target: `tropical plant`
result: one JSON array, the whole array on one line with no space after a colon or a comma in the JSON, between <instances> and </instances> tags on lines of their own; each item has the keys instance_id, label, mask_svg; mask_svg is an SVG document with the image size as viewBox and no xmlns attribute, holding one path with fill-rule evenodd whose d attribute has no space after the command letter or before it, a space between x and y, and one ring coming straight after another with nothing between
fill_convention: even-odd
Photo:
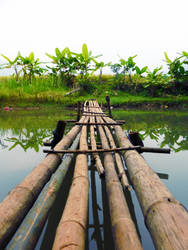
<instances>
[{"instance_id":1,"label":"tropical plant","mask_svg":"<svg viewBox=\"0 0 188 250\"><path fill-rule=\"evenodd\" d=\"M105 64L105 63L101 61L102 62L96 62L98 61L94 60L95 64L95 68L93 70L94 73L95 71L99 70L99 83L102 83L102 80L103 68L107 67L111 65L111 62Z\"/></svg>"},{"instance_id":2,"label":"tropical plant","mask_svg":"<svg viewBox=\"0 0 188 250\"><path fill-rule=\"evenodd\" d=\"M132 83L132 77L131 75L134 70L135 70L135 67L136 63L132 60L138 55L136 55L132 57L127 58L129 59L127 60L120 58L119 63L118 63L111 65L111 69L114 74L115 72L115 76L114 79L116 83L116 88L119 89L123 90L125 89L125 85L126 75L127 73L129 77L129 83Z\"/></svg>"},{"instance_id":3,"label":"tropical plant","mask_svg":"<svg viewBox=\"0 0 188 250\"><path fill-rule=\"evenodd\" d=\"M172 78L172 79L179 80L183 79L186 76L188 76L188 70L186 70L186 66L188 63L188 53L184 51L180 55L180 56L175 58L172 62L171 58L170 60L166 52L164 52L165 57L167 64L169 68L169 70L168 74L170 74Z\"/></svg>"},{"instance_id":4,"label":"tropical plant","mask_svg":"<svg viewBox=\"0 0 188 250\"><path fill-rule=\"evenodd\" d=\"M136 66L135 67L136 74L134 74L135 86L134 91L137 92L137 88L138 84L140 81L140 80L143 76L142 75L148 70L148 66L142 67L144 68L138 68L140 67Z\"/></svg>"},{"instance_id":5,"label":"tropical plant","mask_svg":"<svg viewBox=\"0 0 188 250\"><path fill-rule=\"evenodd\" d=\"M97 58L103 55L92 56L92 51L89 51L87 46L88 45L84 44L82 46L82 53L74 53L72 52L76 57L79 61L79 63L80 75L85 77L87 78L89 74L89 70L90 71L92 70L91 65L92 62L95 63L95 58Z\"/></svg>"},{"instance_id":6,"label":"tropical plant","mask_svg":"<svg viewBox=\"0 0 188 250\"><path fill-rule=\"evenodd\" d=\"M89 76L90 76L89 72L92 71L93 71L92 64L96 62L95 59L103 55L92 56L92 51L89 51L87 46L88 45L84 44L82 46L82 51L83 52L79 53L72 52L73 56L74 54L75 56L79 63L78 62L78 67L77 69L79 70L80 76L78 79L79 86L84 90L88 92L90 92L92 87L89 80Z\"/></svg>"},{"instance_id":7,"label":"tropical plant","mask_svg":"<svg viewBox=\"0 0 188 250\"><path fill-rule=\"evenodd\" d=\"M51 69L51 75L57 77L59 73L59 75L61 80L61 82L70 87L72 87L74 84L74 78L79 65L79 62L77 58L72 56L73 54L69 49L67 46L66 48L61 51L57 48L55 50L55 56L46 53L47 56L52 59L52 63L55 64L55 67L50 67L48 66L49 69Z\"/></svg>"},{"instance_id":8,"label":"tropical plant","mask_svg":"<svg viewBox=\"0 0 188 250\"><path fill-rule=\"evenodd\" d=\"M31 85L32 79L35 75L41 76L43 72L44 72L47 70L39 66L41 63L38 58L36 60L33 52L30 53L29 56L24 57L19 53L18 52L19 60L17 64L21 66L21 69L23 73L24 77L24 79L28 80Z\"/></svg>"},{"instance_id":9,"label":"tropical plant","mask_svg":"<svg viewBox=\"0 0 188 250\"><path fill-rule=\"evenodd\" d=\"M160 95L165 94L164 90L169 86L169 80L167 75L160 72L162 70L162 66L159 67L154 69L153 71L147 70L147 74L146 79L144 86L153 97L156 96L162 96Z\"/></svg>"},{"instance_id":10,"label":"tropical plant","mask_svg":"<svg viewBox=\"0 0 188 250\"><path fill-rule=\"evenodd\" d=\"M8 57L3 54L0 55L8 62L2 65L2 69L5 68L13 68L15 73L16 80L18 80L19 76L18 65L19 63L18 62L20 58L19 57L19 52L18 54L14 60L9 59Z\"/></svg>"},{"instance_id":11,"label":"tropical plant","mask_svg":"<svg viewBox=\"0 0 188 250\"><path fill-rule=\"evenodd\" d=\"M127 61L121 58L120 61L121 64L123 68L123 71L122 71L124 78L123 76L123 81L125 81L125 74L128 73L129 79L129 83L132 83L132 79L131 75L134 70L135 70L135 67L136 63L132 60L138 55L133 55L135 56L129 57Z\"/></svg>"}]
</instances>

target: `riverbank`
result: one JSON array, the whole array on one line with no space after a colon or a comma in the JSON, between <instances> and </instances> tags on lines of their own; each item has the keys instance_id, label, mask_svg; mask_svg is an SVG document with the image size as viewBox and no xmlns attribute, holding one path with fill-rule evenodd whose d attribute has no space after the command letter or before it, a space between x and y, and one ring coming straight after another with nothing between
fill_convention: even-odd
<instances>
[{"instance_id":1,"label":"riverbank","mask_svg":"<svg viewBox=\"0 0 188 250\"><path fill-rule=\"evenodd\" d=\"M156 98L145 97L139 96L126 96L128 95L122 96L110 96L112 110L114 108L119 108L127 110L166 110L175 109L188 110L188 97L184 96ZM78 102L81 102L93 98L97 98L98 102L104 106L106 106L105 96L98 97L91 95L84 95L86 96L64 98L57 100L59 101L39 100L35 98L31 98L26 100L22 99L15 99L3 101L0 101L0 110L6 110L4 111L14 110L18 110L22 109L26 110L43 109L53 107L62 108L60 107L72 108L72 107L76 108Z\"/></svg>"},{"instance_id":2,"label":"riverbank","mask_svg":"<svg viewBox=\"0 0 188 250\"><path fill-rule=\"evenodd\" d=\"M179 109L188 110L188 95L184 94L168 94L164 92L158 93L154 92L152 96L145 91L135 91L134 86L130 86L126 85L127 90L119 90L115 89L112 77L104 78L104 81L100 84L96 82L88 83L88 90L81 89L75 92L70 92L74 89L63 85L59 86L54 86L54 82L50 82L50 78L43 78L34 79L32 85L28 85L28 83L16 82L14 78L6 78L4 79L0 78L0 110L4 109L6 107L10 107L13 109L21 108L26 109L32 109L53 106L76 107L77 103L93 98L97 99L99 103L104 105L106 104L105 97L107 94L110 98L112 107L116 108L131 109L153 110L157 109Z\"/></svg>"}]
</instances>

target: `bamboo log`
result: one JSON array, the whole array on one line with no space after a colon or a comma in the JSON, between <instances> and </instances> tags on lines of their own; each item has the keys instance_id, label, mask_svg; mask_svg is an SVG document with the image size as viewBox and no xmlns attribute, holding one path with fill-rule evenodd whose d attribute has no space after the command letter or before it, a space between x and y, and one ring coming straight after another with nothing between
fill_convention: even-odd
<instances>
[{"instance_id":1,"label":"bamboo log","mask_svg":"<svg viewBox=\"0 0 188 250\"><path fill-rule=\"evenodd\" d=\"M126 174L124 168L121 157L120 156L118 153L115 153L115 160L116 162L119 175L119 177L121 181L122 186L130 191L131 190L131 186L130 185ZM104 129L106 133L110 143L110 145L113 149L114 147L115 149L116 145L114 141L113 137L108 127L106 126L105 125ZM102 119L99 120L102 122ZM112 122L111 124L113 124Z\"/></svg>"},{"instance_id":2,"label":"bamboo log","mask_svg":"<svg viewBox=\"0 0 188 250\"><path fill-rule=\"evenodd\" d=\"M75 170L73 180L69 194L63 214L57 229L56 234L55 240L53 246L53 250L60 249L84 249L85 241L85 234L87 218L88 200L89 185L88 176L88 162L87 155L83 154L79 154L76 158ZM87 127L83 126L81 131L80 146L80 150L87 150ZM86 122L89 120L86 118Z\"/></svg>"},{"instance_id":3,"label":"bamboo log","mask_svg":"<svg viewBox=\"0 0 188 250\"><path fill-rule=\"evenodd\" d=\"M38 198L18 229L8 245L7 250L13 250L20 249L25 250L34 249L35 246L38 240L43 228L49 212L57 196L58 191L62 184L64 178L67 172L71 162L74 156L73 154L69 154L64 157L62 163L52 177L48 184L41 192ZM72 145L71 150L77 148L80 137L79 133Z\"/></svg>"},{"instance_id":4,"label":"bamboo log","mask_svg":"<svg viewBox=\"0 0 188 250\"><path fill-rule=\"evenodd\" d=\"M67 92L64 96L68 96L72 94L73 93L80 91L80 87L79 87L75 89L74 89L71 91Z\"/></svg>"},{"instance_id":5,"label":"bamboo log","mask_svg":"<svg viewBox=\"0 0 188 250\"><path fill-rule=\"evenodd\" d=\"M130 191L131 190L131 186L130 185L124 169L124 168L121 157L119 157L121 156L117 153L114 154L116 163L117 164L118 174L121 181L122 186ZM108 138L111 147L114 148L116 147L114 140L108 127L105 126L104 129Z\"/></svg>"},{"instance_id":6,"label":"bamboo log","mask_svg":"<svg viewBox=\"0 0 188 250\"><path fill-rule=\"evenodd\" d=\"M115 242L116 249L122 249L120 250L128 249L126 250L135 249L142 249L142 247L136 231L135 226L130 216L128 207L125 200L122 189L115 170L113 159L111 153L105 153L104 157L105 177L107 191L108 195L112 226L114 242ZM102 144L104 148L109 148L108 144L107 139L103 130L102 126L98 127L101 140Z\"/></svg>"},{"instance_id":7,"label":"bamboo log","mask_svg":"<svg viewBox=\"0 0 188 250\"><path fill-rule=\"evenodd\" d=\"M129 150L133 150L137 149L135 150L142 148L139 146L133 146L131 147L114 148L104 149L102 149L88 150L89 149L85 150L43 150L44 153L48 153L65 154L73 153L78 154L93 154L100 153L113 152L117 152Z\"/></svg>"},{"instance_id":8,"label":"bamboo log","mask_svg":"<svg viewBox=\"0 0 188 250\"><path fill-rule=\"evenodd\" d=\"M76 122L76 125L89 125L87 126L94 125L100 125L109 126L113 125L114 126L121 125L124 123L108 123L102 122L98 123L94 122L84 123ZM92 117L94 118L95 114L94 113Z\"/></svg>"},{"instance_id":9,"label":"bamboo log","mask_svg":"<svg viewBox=\"0 0 188 250\"><path fill-rule=\"evenodd\" d=\"M152 236L156 249L171 249L175 250L184 249L188 249L188 214L184 207L174 198L170 192L160 180L156 173L151 169L143 158L134 150L130 151L123 152L123 153L127 168L132 182L140 203L145 220L146 225ZM128 139L123 131L120 126L115 126L115 130L117 138L121 147L127 147L132 146ZM107 117L106 121L112 122L113 120Z\"/></svg>"},{"instance_id":10,"label":"bamboo log","mask_svg":"<svg viewBox=\"0 0 188 250\"><path fill-rule=\"evenodd\" d=\"M31 173L18 185L12 190L9 194L0 204L0 248L6 245L8 241L15 231L20 224L22 220L29 210L39 194L43 187L47 182L50 178L53 173L57 168L61 161L62 154L49 154L41 163L37 165ZM81 127L77 125L73 127L67 135L63 137L63 139L55 146L55 150L67 149L70 145L79 132ZM81 122L84 121L84 116L81 120Z\"/></svg>"},{"instance_id":11,"label":"bamboo log","mask_svg":"<svg viewBox=\"0 0 188 250\"><path fill-rule=\"evenodd\" d=\"M100 176L104 176L105 172L100 158L98 153L94 153L93 156L95 160L97 170ZM97 150L97 146L95 138L95 135L94 126L90 126L90 134L91 144L92 150ZM90 122L94 123L92 122L94 122L94 118L92 116L90 119ZM90 102L90 106L92 106L91 104Z\"/></svg>"}]
</instances>

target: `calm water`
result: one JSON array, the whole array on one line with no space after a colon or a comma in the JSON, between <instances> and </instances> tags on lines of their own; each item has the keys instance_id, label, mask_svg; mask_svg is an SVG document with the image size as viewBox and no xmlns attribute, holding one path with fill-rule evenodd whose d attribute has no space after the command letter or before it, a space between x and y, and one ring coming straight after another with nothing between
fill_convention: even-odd
<instances>
[{"instance_id":1,"label":"calm water","mask_svg":"<svg viewBox=\"0 0 188 250\"><path fill-rule=\"evenodd\" d=\"M44 158L42 142L47 138L51 138L57 121L61 119L74 119L77 113L73 110L64 110L60 109L20 111L0 112L0 155L1 159L0 176L0 202L4 199L10 190L23 180L24 177ZM145 146L160 147L170 147L172 151L171 155L160 154L144 153L143 156L149 164L161 177L162 182L166 185L175 197L188 209L188 200L186 192L188 188L188 113L175 112L139 112L113 111L114 118L118 119L122 119L127 122L123 127L125 131L139 131L144 142ZM105 185L100 180L96 172L89 171L90 185L88 227L86 243L87 249L114 249L111 235L108 208L105 192ZM37 246L36 249L51 249L56 227L60 218L65 203L73 172L73 167L67 174L67 179L63 184L58 197L49 217ZM152 241L148 232L144 224L142 213L134 191L131 191L131 195L127 196L128 203L144 248L150 250L154 249ZM71 125L67 126L68 131Z\"/></svg>"}]
</instances>

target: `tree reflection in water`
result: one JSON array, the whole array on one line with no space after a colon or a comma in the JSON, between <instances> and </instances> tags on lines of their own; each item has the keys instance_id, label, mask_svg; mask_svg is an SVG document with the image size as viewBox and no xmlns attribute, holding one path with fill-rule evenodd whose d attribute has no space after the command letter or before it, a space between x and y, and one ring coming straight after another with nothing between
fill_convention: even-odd
<instances>
[{"instance_id":1,"label":"tree reflection in water","mask_svg":"<svg viewBox=\"0 0 188 250\"><path fill-rule=\"evenodd\" d=\"M19 145L24 151L27 151L27 149L33 149L37 152L39 151L39 147L44 145L43 144L44 138L48 137L52 137L52 132L47 129L40 129L36 128L30 129L23 129L23 128L18 131L17 137L8 137L4 140L10 142L14 143L9 147L9 150L11 150L17 146Z\"/></svg>"},{"instance_id":2,"label":"tree reflection in water","mask_svg":"<svg viewBox=\"0 0 188 250\"><path fill-rule=\"evenodd\" d=\"M125 131L138 131L143 141L148 138L155 141L161 148L168 147L172 149L173 151L178 152L184 150L188 150L188 113L186 112L182 113L178 112L136 112L120 111L115 112L116 119L123 119L127 122L123 127Z\"/></svg>"},{"instance_id":3,"label":"tree reflection in water","mask_svg":"<svg viewBox=\"0 0 188 250\"><path fill-rule=\"evenodd\" d=\"M119 111L114 110L113 115L114 119L126 120L126 124L122 127L126 131L136 131L140 132L142 140L148 139L154 140L161 148L166 147L170 148L176 152L183 150L188 150L188 113L172 112L145 112ZM37 153L39 151L39 147L43 145L44 138L52 138L52 131L55 129L57 121L62 119L62 112L55 116L52 112L50 115L44 114L25 115L17 116L0 117L0 140L1 150L7 147L7 142L8 142L9 150L11 150L18 146L22 147L25 152L30 148L34 149ZM66 131L70 129L67 126ZM65 117L69 119L73 117Z\"/></svg>"}]
</instances>

